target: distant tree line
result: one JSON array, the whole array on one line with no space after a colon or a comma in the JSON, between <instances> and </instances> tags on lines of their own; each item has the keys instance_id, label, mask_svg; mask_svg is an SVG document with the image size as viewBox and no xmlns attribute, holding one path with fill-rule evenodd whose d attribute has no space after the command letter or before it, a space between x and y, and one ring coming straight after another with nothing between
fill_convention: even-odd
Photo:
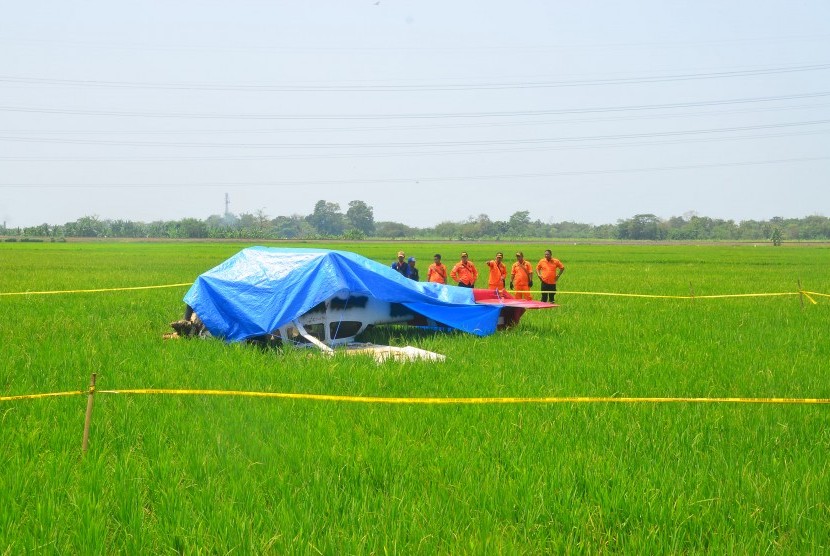
<instances>
[{"instance_id":1,"label":"distant tree line","mask_svg":"<svg viewBox=\"0 0 830 556\"><path fill-rule=\"evenodd\" d=\"M321 200L315 204L312 214L270 217L261 210L255 214L239 214L213 215L204 220L189 218L173 221L138 222L126 220L109 220L90 215L62 225L43 225L23 228L0 228L0 235L6 236L8 241L42 238L57 240L68 238L270 239L324 239L329 238L352 239L507 240L538 238L621 240L667 240L690 241L704 240L772 241L777 245L784 241L813 240L830 240L830 219L818 215L789 219L777 217L764 221L748 220L738 222L699 216L693 213L662 219L652 214L639 214L612 224L593 225L568 221L553 223L531 220L529 211L517 211L507 220L491 220L485 213L456 222L442 222L433 227L419 228L392 221L375 221L373 208L362 200L351 201L344 213L338 203Z\"/></svg>"}]
</instances>

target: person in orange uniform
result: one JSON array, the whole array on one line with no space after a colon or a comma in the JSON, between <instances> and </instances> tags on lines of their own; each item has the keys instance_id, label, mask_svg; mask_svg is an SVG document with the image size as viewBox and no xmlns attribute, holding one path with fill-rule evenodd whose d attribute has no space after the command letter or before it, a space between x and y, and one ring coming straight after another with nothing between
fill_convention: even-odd
<instances>
[{"instance_id":1,"label":"person in orange uniform","mask_svg":"<svg viewBox=\"0 0 830 556\"><path fill-rule=\"evenodd\" d=\"M441 254L434 254L434 262L428 268L427 281L436 283L445 284L447 283L447 268L441 261Z\"/></svg>"},{"instance_id":2,"label":"person in orange uniform","mask_svg":"<svg viewBox=\"0 0 830 556\"><path fill-rule=\"evenodd\" d=\"M559 277L564 273L565 269L564 265L558 259L552 258L552 253L549 249L544 251L544 258L540 260L536 268L536 273L540 279L542 292L541 299L544 302L554 303L554 298L556 290L556 284Z\"/></svg>"},{"instance_id":3,"label":"person in orange uniform","mask_svg":"<svg viewBox=\"0 0 830 556\"><path fill-rule=\"evenodd\" d=\"M517 261L512 265L511 274L511 282L510 284L511 290L514 290L514 297L518 299L533 300L529 291L533 283L532 279L533 271L531 264L524 260L523 252L520 251L516 253Z\"/></svg>"},{"instance_id":4,"label":"person in orange uniform","mask_svg":"<svg viewBox=\"0 0 830 556\"><path fill-rule=\"evenodd\" d=\"M503 252L498 252L494 260L487 261L487 264L490 269L488 283L488 289L501 291L505 289L506 267L503 263Z\"/></svg>"},{"instance_id":5,"label":"person in orange uniform","mask_svg":"<svg viewBox=\"0 0 830 556\"><path fill-rule=\"evenodd\" d=\"M458 283L457 285L461 287L473 288L478 277L478 272L474 264L469 261L467 252L461 252L461 261L454 266L450 273L450 277Z\"/></svg>"}]
</instances>

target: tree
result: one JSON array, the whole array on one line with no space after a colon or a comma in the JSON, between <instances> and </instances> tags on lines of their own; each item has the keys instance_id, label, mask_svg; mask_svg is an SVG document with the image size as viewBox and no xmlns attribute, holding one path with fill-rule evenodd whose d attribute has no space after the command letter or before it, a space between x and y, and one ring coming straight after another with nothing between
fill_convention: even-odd
<instances>
[{"instance_id":1,"label":"tree","mask_svg":"<svg viewBox=\"0 0 830 556\"><path fill-rule=\"evenodd\" d=\"M800 227L801 231L800 237L804 239L830 239L830 220L826 217L818 215L811 215L801 220L799 227Z\"/></svg>"},{"instance_id":2,"label":"tree","mask_svg":"<svg viewBox=\"0 0 830 556\"><path fill-rule=\"evenodd\" d=\"M320 200L315 205L314 212L305 219L322 235L337 236L342 235L344 228L344 217L340 210L339 204Z\"/></svg>"},{"instance_id":3,"label":"tree","mask_svg":"<svg viewBox=\"0 0 830 556\"><path fill-rule=\"evenodd\" d=\"M665 227L661 225L659 218L653 214L639 214L628 220L619 221L618 226L618 235L619 239L647 240L656 240L665 239L666 233Z\"/></svg>"},{"instance_id":4,"label":"tree","mask_svg":"<svg viewBox=\"0 0 830 556\"><path fill-rule=\"evenodd\" d=\"M776 226L772 229L771 239L774 246L780 246L782 242L782 232L780 227Z\"/></svg>"},{"instance_id":5,"label":"tree","mask_svg":"<svg viewBox=\"0 0 830 556\"><path fill-rule=\"evenodd\" d=\"M105 222L102 222L98 216L94 215L92 216L86 216L79 218L76 222L67 224L67 235L71 235L77 237L106 237L108 230Z\"/></svg>"},{"instance_id":6,"label":"tree","mask_svg":"<svg viewBox=\"0 0 830 556\"><path fill-rule=\"evenodd\" d=\"M109 221L112 237L139 238L146 237L146 226L142 223L129 220L120 220Z\"/></svg>"},{"instance_id":7,"label":"tree","mask_svg":"<svg viewBox=\"0 0 830 556\"><path fill-rule=\"evenodd\" d=\"M344 239L352 241L360 241L366 239L366 235L360 230L354 228L350 228L344 232L343 237Z\"/></svg>"},{"instance_id":8,"label":"tree","mask_svg":"<svg viewBox=\"0 0 830 556\"><path fill-rule=\"evenodd\" d=\"M510 235L517 237L523 237L527 235L530 224L529 211L518 211L510 216L508 224Z\"/></svg>"},{"instance_id":9,"label":"tree","mask_svg":"<svg viewBox=\"0 0 830 556\"><path fill-rule=\"evenodd\" d=\"M282 238L289 239L313 236L315 230L303 216L296 214L289 216L279 216L272 220L271 224L277 237Z\"/></svg>"},{"instance_id":10,"label":"tree","mask_svg":"<svg viewBox=\"0 0 830 556\"><path fill-rule=\"evenodd\" d=\"M569 221L561 222L554 227L552 227L550 237L571 238L588 238L595 234L596 227L594 227L588 224L582 224Z\"/></svg>"},{"instance_id":11,"label":"tree","mask_svg":"<svg viewBox=\"0 0 830 556\"><path fill-rule=\"evenodd\" d=\"M29 237L34 236L50 236L51 229L48 224L44 223L39 226L28 227L24 228L22 234Z\"/></svg>"},{"instance_id":12,"label":"tree","mask_svg":"<svg viewBox=\"0 0 830 556\"><path fill-rule=\"evenodd\" d=\"M177 237L184 238L206 238L208 235L206 223L204 221L194 218L185 218L174 224L177 232Z\"/></svg>"},{"instance_id":13,"label":"tree","mask_svg":"<svg viewBox=\"0 0 830 556\"><path fill-rule=\"evenodd\" d=\"M169 237L168 230L168 223L163 221L155 221L147 224L147 237L161 238L162 237Z\"/></svg>"},{"instance_id":14,"label":"tree","mask_svg":"<svg viewBox=\"0 0 830 556\"><path fill-rule=\"evenodd\" d=\"M617 227L612 224L604 224L594 227L593 233L595 238L602 239L612 239L617 236L618 232Z\"/></svg>"},{"instance_id":15,"label":"tree","mask_svg":"<svg viewBox=\"0 0 830 556\"><path fill-rule=\"evenodd\" d=\"M258 221L257 217L253 214L249 213L243 213L239 215L238 227L244 230L252 230L256 228Z\"/></svg>"},{"instance_id":16,"label":"tree","mask_svg":"<svg viewBox=\"0 0 830 556\"><path fill-rule=\"evenodd\" d=\"M435 235L442 238L450 239L457 239L461 234L461 226L455 222L445 221L436 225L434 228Z\"/></svg>"},{"instance_id":17,"label":"tree","mask_svg":"<svg viewBox=\"0 0 830 556\"><path fill-rule=\"evenodd\" d=\"M269 218L265 213L263 209L259 209L255 214L256 224L256 228L260 235L265 235L266 230L270 223Z\"/></svg>"},{"instance_id":18,"label":"tree","mask_svg":"<svg viewBox=\"0 0 830 556\"><path fill-rule=\"evenodd\" d=\"M376 235L379 237L395 239L406 237L411 237L413 234L413 229L401 223L393 222L378 222L376 226L377 231Z\"/></svg>"},{"instance_id":19,"label":"tree","mask_svg":"<svg viewBox=\"0 0 830 556\"><path fill-rule=\"evenodd\" d=\"M738 239L751 240L769 236L765 234L765 223L760 221L752 220L743 220L738 226Z\"/></svg>"},{"instance_id":20,"label":"tree","mask_svg":"<svg viewBox=\"0 0 830 556\"><path fill-rule=\"evenodd\" d=\"M484 214L481 214L477 217L470 217L460 225L460 236L464 238L473 239L479 239L485 237L495 236L493 224L488 215Z\"/></svg>"},{"instance_id":21,"label":"tree","mask_svg":"<svg viewBox=\"0 0 830 556\"><path fill-rule=\"evenodd\" d=\"M375 225L373 212L373 208L362 201L358 200L349 202L349 207L345 216L350 230L355 230L360 232L366 236L372 235L375 231Z\"/></svg>"}]
</instances>

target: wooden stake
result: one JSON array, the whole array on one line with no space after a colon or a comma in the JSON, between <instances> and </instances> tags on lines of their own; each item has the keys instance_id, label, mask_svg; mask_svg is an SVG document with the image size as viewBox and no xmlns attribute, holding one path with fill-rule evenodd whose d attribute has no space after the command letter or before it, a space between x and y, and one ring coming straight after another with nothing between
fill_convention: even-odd
<instances>
[{"instance_id":1,"label":"wooden stake","mask_svg":"<svg viewBox=\"0 0 830 556\"><path fill-rule=\"evenodd\" d=\"M798 279L798 288L800 296L801 306L803 310L804 308L804 296L801 284L801 280L799 279Z\"/></svg>"},{"instance_id":2,"label":"wooden stake","mask_svg":"<svg viewBox=\"0 0 830 556\"><path fill-rule=\"evenodd\" d=\"M695 297L694 291L692 286L692 282L690 280L689 285L690 296L693 298Z\"/></svg>"},{"instance_id":3,"label":"wooden stake","mask_svg":"<svg viewBox=\"0 0 830 556\"><path fill-rule=\"evenodd\" d=\"M83 435L82 452L84 454L88 451L90 425L93 407L96 378L96 373L92 373L91 378L85 420Z\"/></svg>"}]
</instances>

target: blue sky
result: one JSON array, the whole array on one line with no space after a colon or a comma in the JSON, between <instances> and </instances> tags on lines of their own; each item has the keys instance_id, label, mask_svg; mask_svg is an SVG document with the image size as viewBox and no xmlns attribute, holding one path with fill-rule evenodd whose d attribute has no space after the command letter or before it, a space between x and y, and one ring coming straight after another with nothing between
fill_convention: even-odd
<instances>
[{"instance_id":1,"label":"blue sky","mask_svg":"<svg viewBox=\"0 0 830 556\"><path fill-rule=\"evenodd\" d=\"M373 206L376 218L423 226L485 214L499 220L526 209L534 220L609 223L644 212L666 218L690 213L737 220L828 215L830 163L830 2L783 2L397 2L372 0L364 2L22 2L6 5L0 25L0 219L10 226L60 224L85 216L146 221L205 217L223 212L227 192L233 213L309 214L319 198L346 205L357 198Z\"/></svg>"}]
</instances>

